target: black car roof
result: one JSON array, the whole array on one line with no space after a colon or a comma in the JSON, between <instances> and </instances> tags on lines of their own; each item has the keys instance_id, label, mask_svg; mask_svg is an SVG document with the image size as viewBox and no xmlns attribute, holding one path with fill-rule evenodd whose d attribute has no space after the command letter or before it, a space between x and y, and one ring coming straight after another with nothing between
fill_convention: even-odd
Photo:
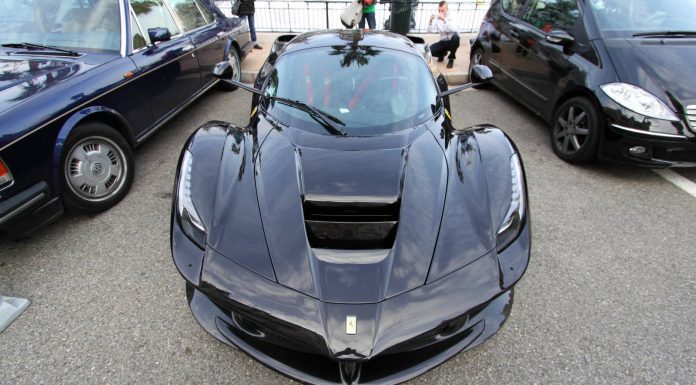
<instances>
[{"instance_id":1,"label":"black car roof","mask_svg":"<svg viewBox=\"0 0 696 385\"><path fill-rule=\"evenodd\" d=\"M386 48L402 51L417 55L421 55L416 48L414 43L408 38L402 35L392 33L383 31L365 31L357 30L337 29L335 30L326 30L309 32L299 35L286 44L282 52L283 54L310 48L334 46L341 46L349 44Z\"/></svg>"}]
</instances>

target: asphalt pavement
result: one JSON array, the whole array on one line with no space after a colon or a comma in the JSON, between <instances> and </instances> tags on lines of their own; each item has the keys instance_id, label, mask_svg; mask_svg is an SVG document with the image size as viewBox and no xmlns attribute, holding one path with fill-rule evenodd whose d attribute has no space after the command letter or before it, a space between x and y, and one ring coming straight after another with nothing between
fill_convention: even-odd
<instances>
[{"instance_id":1,"label":"asphalt pavement","mask_svg":"<svg viewBox=\"0 0 696 385\"><path fill-rule=\"evenodd\" d=\"M527 172L533 233L532 257L528 270L516 288L511 318L498 334L490 340L411 381L415 384L683 384L696 383L696 240L695 233L696 199L647 169L600 164L579 167L566 164L551 153L548 128L536 116L495 90L470 90L452 96L452 113L457 127L489 122L504 129L518 145ZM0 336L0 384L275 384L292 382L243 354L217 341L198 326L187 307L183 282L171 260L169 241L171 198L176 162L183 144L197 126L209 120L226 120L241 125L247 124L251 95L241 90L230 93L214 90L201 98L136 150L136 178L130 194L115 208L95 216L65 216L26 241L0 240L0 294L31 299L33 304ZM696 173L686 170L683 174L696 181Z\"/></svg>"}]
</instances>

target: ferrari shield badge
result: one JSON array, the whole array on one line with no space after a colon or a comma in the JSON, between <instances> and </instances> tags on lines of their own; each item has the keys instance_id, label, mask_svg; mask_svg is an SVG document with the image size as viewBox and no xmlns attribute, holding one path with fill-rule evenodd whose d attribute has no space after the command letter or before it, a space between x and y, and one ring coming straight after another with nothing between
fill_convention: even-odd
<instances>
[{"instance_id":1,"label":"ferrari shield badge","mask_svg":"<svg viewBox=\"0 0 696 385\"><path fill-rule=\"evenodd\" d=\"M351 335L355 335L357 332L357 317L355 316L347 316L346 319L346 334Z\"/></svg>"}]
</instances>

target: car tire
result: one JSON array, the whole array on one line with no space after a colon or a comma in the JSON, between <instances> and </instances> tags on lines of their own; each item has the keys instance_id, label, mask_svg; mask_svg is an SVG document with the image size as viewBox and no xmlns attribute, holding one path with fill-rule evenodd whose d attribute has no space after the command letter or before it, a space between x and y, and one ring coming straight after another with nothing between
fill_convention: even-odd
<instances>
[{"instance_id":1,"label":"car tire","mask_svg":"<svg viewBox=\"0 0 696 385\"><path fill-rule=\"evenodd\" d=\"M134 176L134 161L131 147L122 135L108 125L97 122L90 122L80 125L73 130L64 144L64 151L61 160L61 184L62 200L65 207L69 212L91 214L103 211L113 206L123 199L131 187Z\"/></svg>"},{"instance_id":2,"label":"car tire","mask_svg":"<svg viewBox=\"0 0 696 385\"><path fill-rule=\"evenodd\" d=\"M601 127L601 113L592 101L584 97L574 97L564 102L557 110L554 115L551 133L551 143L553 150L559 158L567 162L577 164L593 161L596 157Z\"/></svg>"},{"instance_id":3,"label":"car tire","mask_svg":"<svg viewBox=\"0 0 696 385\"><path fill-rule=\"evenodd\" d=\"M237 81L241 81L241 63L240 56L237 50L232 46L231 46L227 55L227 61L231 64L233 71L233 75L232 79ZM239 87L223 81L218 82L220 89L227 91L234 91Z\"/></svg>"},{"instance_id":4,"label":"car tire","mask_svg":"<svg viewBox=\"0 0 696 385\"><path fill-rule=\"evenodd\" d=\"M484 64L485 59L484 52L482 48L477 48L471 53L468 74L468 81L471 81L471 75L474 65L480 64ZM484 89L489 85L486 83L483 84L480 84L473 87L473 88L478 89Z\"/></svg>"}]
</instances>

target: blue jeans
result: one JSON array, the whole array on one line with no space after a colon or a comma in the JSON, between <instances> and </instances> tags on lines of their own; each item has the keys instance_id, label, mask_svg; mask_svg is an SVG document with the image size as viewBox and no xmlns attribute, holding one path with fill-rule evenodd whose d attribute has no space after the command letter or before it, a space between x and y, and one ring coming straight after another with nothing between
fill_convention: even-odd
<instances>
[{"instance_id":1,"label":"blue jeans","mask_svg":"<svg viewBox=\"0 0 696 385\"><path fill-rule=\"evenodd\" d=\"M256 33L254 23L254 16L253 14L251 15L246 15L247 19L250 30L251 39L254 43L255 42L257 41L256 37Z\"/></svg>"},{"instance_id":2,"label":"blue jeans","mask_svg":"<svg viewBox=\"0 0 696 385\"><path fill-rule=\"evenodd\" d=\"M376 24L375 13L363 13L362 17L359 23L359 28L363 29L365 26L365 22L367 19L367 23L369 27L369 29L373 30L376 28Z\"/></svg>"}]
</instances>

